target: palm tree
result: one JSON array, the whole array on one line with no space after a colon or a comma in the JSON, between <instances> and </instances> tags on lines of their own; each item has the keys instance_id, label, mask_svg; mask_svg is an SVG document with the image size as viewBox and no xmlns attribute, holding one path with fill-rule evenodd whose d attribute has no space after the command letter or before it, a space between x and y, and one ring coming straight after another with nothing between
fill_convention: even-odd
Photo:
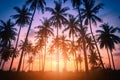
<instances>
[{"instance_id":1,"label":"palm tree","mask_svg":"<svg viewBox=\"0 0 120 80\"><path fill-rule=\"evenodd\" d=\"M88 72L88 63L86 50L85 45L86 45L85 40L85 36L84 38L85 34L84 29L83 27L81 13L81 9L82 1L80 0L71 0L72 5L75 9L76 7L76 11L77 10L80 23L80 30L81 28L80 33L82 37L83 47L84 56L85 66L85 70L87 74Z\"/></svg>"},{"instance_id":2,"label":"palm tree","mask_svg":"<svg viewBox=\"0 0 120 80\"><path fill-rule=\"evenodd\" d=\"M102 30L98 30L95 32L100 33L98 34L98 40L100 44L100 48L102 48L105 47L108 50L109 48L110 54L111 54L111 58L112 58L113 69L115 70L115 64L114 64L113 54L112 54L113 49L115 49L115 44L117 44L120 43L120 37L117 36L117 35L115 35L115 33L117 31L117 28L114 28L113 26L109 26L110 25L105 23L105 24L103 24L100 26L102 28ZM109 53L108 53L108 58L109 58ZM110 59L109 59L110 60ZM109 61L110 62L110 61Z\"/></svg>"},{"instance_id":3,"label":"palm tree","mask_svg":"<svg viewBox=\"0 0 120 80\"><path fill-rule=\"evenodd\" d=\"M69 10L69 8L67 7L62 8L62 4L56 1L54 1L55 5L55 7L54 8L48 7L47 6L46 11L49 11L52 15L50 18L52 25L56 27L54 28L57 28L57 33L56 38L60 37L59 36L59 27L61 30L62 25L66 23L67 21L67 19L65 17L69 14L65 12ZM58 46L59 42L57 45L57 55L56 53L57 57L57 66L56 64L57 68L57 71L59 71L59 44ZM57 42L58 42L58 41L57 40Z\"/></svg>"},{"instance_id":4,"label":"palm tree","mask_svg":"<svg viewBox=\"0 0 120 80\"><path fill-rule=\"evenodd\" d=\"M101 57L99 49L97 45L97 43L93 34L92 27L91 23L92 24L93 22L96 26L98 20L98 22L102 22L102 20L97 16L96 15L103 6L103 5L104 4L100 3L96 5L95 4L95 0L83 0L83 5L84 7L82 9L82 17L86 26L87 25L89 24L90 26L90 30L94 41L97 49L100 60L102 66L104 69L104 67Z\"/></svg>"},{"instance_id":5,"label":"palm tree","mask_svg":"<svg viewBox=\"0 0 120 80\"><path fill-rule=\"evenodd\" d=\"M45 4L46 6L45 0L27 0L26 4L29 5L30 3L30 10L33 11L33 12L30 23L28 29L25 39L25 43L26 44L27 39L32 25L32 23L36 10L41 10L43 12ZM22 50L20 58L18 67L17 71L20 71L22 61L24 50L24 47L23 49L23 50ZM24 44L24 46L25 48L25 46Z\"/></svg>"},{"instance_id":6,"label":"palm tree","mask_svg":"<svg viewBox=\"0 0 120 80\"><path fill-rule=\"evenodd\" d=\"M97 55L96 51L92 50L89 56L89 62L91 65L92 66L91 69L94 69L99 67L98 60L99 62L99 59Z\"/></svg>"},{"instance_id":7,"label":"palm tree","mask_svg":"<svg viewBox=\"0 0 120 80\"><path fill-rule=\"evenodd\" d=\"M42 54L42 50L44 45L44 41L42 37L40 37L40 35L35 36L37 40L36 44L35 45L37 52L39 52L39 71L40 71L40 58ZM41 62L42 63L42 67L43 67L43 59L42 59L42 62ZM40 51L40 52L39 51ZM42 57L43 58L43 57Z\"/></svg>"},{"instance_id":8,"label":"palm tree","mask_svg":"<svg viewBox=\"0 0 120 80\"><path fill-rule=\"evenodd\" d=\"M67 61L69 60L69 56L68 55L69 49L70 41L66 39L66 37L64 35L60 37L60 42L58 43L60 43L59 47L60 45L60 50L61 50L64 61L64 71L67 71Z\"/></svg>"},{"instance_id":9,"label":"palm tree","mask_svg":"<svg viewBox=\"0 0 120 80\"><path fill-rule=\"evenodd\" d=\"M52 35L53 37L54 33L53 35L53 29L49 26L51 26L50 22L47 18L43 18L43 21L41 20L42 25L37 26L37 27L39 30L37 33L37 35L43 38L45 45L44 59L43 70L44 71L45 62L46 52L46 48L47 44L46 46L47 38Z\"/></svg>"},{"instance_id":10,"label":"palm tree","mask_svg":"<svg viewBox=\"0 0 120 80\"><path fill-rule=\"evenodd\" d=\"M4 51L3 49L9 48L8 49L10 48L12 44L11 45L12 41L13 40L17 39L15 38L16 34L16 28L14 28L14 23L12 23L10 19L6 22L5 22L1 20L0 21L1 22L0 25L0 42L2 47L1 51L5 52ZM1 55L5 55L3 54L5 53L1 54ZM1 61L2 63L2 60ZM1 64L0 63L0 65L1 65Z\"/></svg>"},{"instance_id":11,"label":"palm tree","mask_svg":"<svg viewBox=\"0 0 120 80\"><path fill-rule=\"evenodd\" d=\"M67 22L67 26L63 31L63 32L69 30L69 37L72 37L72 45L71 49L74 53L73 54L75 57L76 59L76 52L74 50L75 45L74 44L74 37L78 36L77 35L77 31L78 32L81 30L77 27L79 26L79 22L77 18L72 15L69 15L69 18ZM77 69L78 69L78 68L77 67Z\"/></svg>"},{"instance_id":12,"label":"palm tree","mask_svg":"<svg viewBox=\"0 0 120 80\"><path fill-rule=\"evenodd\" d=\"M9 46L7 46L3 48L2 48L1 52L2 56L1 54L1 59L4 60L3 65L2 63L2 68L1 68L3 71L5 63L6 62L10 59L11 56L12 58L14 51L14 46L13 48L11 44L10 48ZM17 55L18 54L15 54L15 58Z\"/></svg>"},{"instance_id":13,"label":"palm tree","mask_svg":"<svg viewBox=\"0 0 120 80\"><path fill-rule=\"evenodd\" d=\"M10 16L17 21L15 21L16 23L19 27L19 29L17 39L15 46L15 50L14 54L16 53L17 48L20 34L22 26L23 27L25 27L26 24L27 26L30 22L30 18L31 14L28 10L25 5L20 9L19 7L14 7L14 9L17 13L17 14ZM13 55L12 59L9 70L10 71L12 67L14 59L14 55Z\"/></svg>"}]
</instances>

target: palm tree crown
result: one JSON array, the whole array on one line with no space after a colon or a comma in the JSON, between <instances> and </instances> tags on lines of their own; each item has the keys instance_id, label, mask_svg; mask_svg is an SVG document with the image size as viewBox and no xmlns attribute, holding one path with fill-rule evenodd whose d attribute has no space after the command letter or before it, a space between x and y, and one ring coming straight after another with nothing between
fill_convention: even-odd
<instances>
[{"instance_id":1,"label":"palm tree crown","mask_svg":"<svg viewBox=\"0 0 120 80\"><path fill-rule=\"evenodd\" d=\"M100 26L102 29L103 30L98 30L95 32L99 33L98 38L98 39L100 43L100 48L106 47L104 48L108 47L111 51L114 49L115 49L115 44L114 43L118 44L119 42L120 44L120 37L118 37L118 36L114 34L117 30L117 28L112 27L114 26L109 26L108 24L104 24Z\"/></svg>"},{"instance_id":2,"label":"palm tree crown","mask_svg":"<svg viewBox=\"0 0 120 80\"><path fill-rule=\"evenodd\" d=\"M11 41L16 39L15 35L16 37L16 28L14 28L14 23L12 23L10 19L6 22L5 22L1 20L0 23L1 21L0 30L0 39L1 43L5 46L9 45L10 46L11 45Z\"/></svg>"},{"instance_id":3,"label":"palm tree crown","mask_svg":"<svg viewBox=\"0 0 120 80\"><path fill-rule=\"evenodd\" d=\"M82 10L82 18L83 18L86 25L87 25L92 22L93 23L96 25L98 23L95 21L102 22L102 20L96 15L103 6L103 5L104 4L100 3L96 5L95 4L95 0L83 0L83 4L84 8L80 9Z\"/></svg>"},{"instance_id":4,"label":"palm tree crown","mask_svg":"<svg viewBox=\"0 0 120 80\"><path fill-rule=\"evenodd\" d=\"M11 16L12 18L16 20L16 24L19 26L23 27L27 24L29 24L31 19L30 16L32 15L26 7L25 4L21 9L18 7L14 7L14 8L17 13L17 14Z\"/></svg>"}]
</instances>

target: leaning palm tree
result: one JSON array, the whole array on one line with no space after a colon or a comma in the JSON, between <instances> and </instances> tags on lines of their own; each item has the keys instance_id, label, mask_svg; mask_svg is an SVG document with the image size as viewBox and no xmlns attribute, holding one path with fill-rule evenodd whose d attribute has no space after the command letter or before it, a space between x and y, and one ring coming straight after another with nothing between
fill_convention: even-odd
<instances>
[{"instance_id":1,"label":"leaning palm tree","mask_svg":"<svg viewBox=\"0 0 120 80\"><path fill-rule=\"evenodd\" d=\"M56 38L60 37L59 36L59 29L61 29L62 25L66 23L67 21L67 19L65 18L68 14L69 13L65 13L70 9L67 7L63 7L62 9L62 4L56 1L54 1L55 5L55 7L54 8L48 7L47 6L46 11L49 11L52 15L50 18L52 24L56 29L57 27L57 33ZM59 44L58 46L59 42L57 45L57 63L58 61L57 66L57 71L59 71ZM58 42L58 41L57 40L57 42Z\"/></svg>"},{"instance_id":2,"label":"leaning palm tree","mask_svg":"<svg viewBox=\"0 0 120 80\"><path fill-rule=\"evenodd\" d=\"M96 5L95 4L95 0L83 0L83 6L85 6L81 9L82 11L82 17L86 26L87 25L89 24L90 26L90 30L94 41L97 49L100 60L102 66L104 69L104 67L101 57L99 49L97 45L97 43L94 36L92 29L92 24L93 22L96 26L98 20L98 22L102 22L102 20L97 16L96 15L103 6L103 5L104 4L100 3Z\"/></svg>"},{"instance_id":3,"label":"leaning palm tree","mask_svg":"<svg viewBox=\"0 0 120 80\"><path fill-rule=\"evenodd\" d=\"M33 12L30 23L28 29L25 39L25 43L26 45L26 42L28 38L29 33L32 25L32 23L36 10L41 10L43 12L45 4L46 6L45 0L27 0L26 4L29 5L30 5L30 10L33 11ZM22 60L24 51L24 47L23 50L22 50L20 58L18 67L17 71L20 71ZM25 48L25 44L24 46Z\"/></svg>"},{"instance_id":4,"label":"leaning palm tree","mask_svg":"<svg viewBox=\"0 0 120 80\"><path fill-rule=\"evenodd\" d=\"M37 26L37 27L39 30L37 33L37 35L43 38L45 44L44 47L45 45L44 58L43 71L44 71L45 62L46 52L46 48L47 44L46 46L47 40L47 38L50 36L54 36L53 31L54 30L50 27L51 25L50 21L46 18L43 18L43 20L41 20L42 25Z\"/></svg>"},{"instance_id":5,"label":"leaning palm tree","mask_svg":"<svg viewBox=\"0 0 120 80\"><path fill-rule=\"evenodd\" d=\"M95 32L100 33L98 34L98 40L100 44L100 48L102 48L105 47L108 50L109 48L110 54L111 54L111 58L112 58L113 69L115 69L114 59L113 59L113 54L112 54L113 49L115 49L115 44L117 44L120 43L120 37L118 37L117 35L115 35L115 33L117 31L117 28L114 28L113 26L109 26L108 24L102 24L100 27L102 28L102 30L98 30ZM109 53L108 53L108 58L109 58ZM110 60L110 59L109 59ZM110 61L109 62L110 62Z\"/></svg>"},{"instance_id":6,"label":"leaning palm tree","mask_svg":"<svg viewBox=\"0 0 120 80\"><path fill-rule=\"evenodd\" d=\"M6 48L10 48L12 44L11 44L14 39L15 41L16 37L14 36L18 35L16 33L16 28L14 28L14 23L12 23L10 19L6 22L5 22L1 20L0 21L1 22L0 25L0 41L2 49ZM2 53L1 55L3 55ZM2 62L2 61L1 60L1 62Z\"/></svg>"},{"instance_id":7,"label":"leaning palm tree","mask_svg":"<svg viewBox=\"0 0 120 80\"><path fill-rule=\"evenodd\" d=\"M21 9L18 7L14 7L14 9L17 13L17 14L10 16L17 21L15 21L16 23L19 27L19 29L17 39L15 46L15 49L14 54L16 53L17 48L19 40L20 32L21 32L21 28L24 27L29 24L30 20L31 13L29 11L26 7L25 4ZM12 59L9 70L10 71L12 67L14 59L14 55L13 56Z\"/></svg>"}]
</instances>

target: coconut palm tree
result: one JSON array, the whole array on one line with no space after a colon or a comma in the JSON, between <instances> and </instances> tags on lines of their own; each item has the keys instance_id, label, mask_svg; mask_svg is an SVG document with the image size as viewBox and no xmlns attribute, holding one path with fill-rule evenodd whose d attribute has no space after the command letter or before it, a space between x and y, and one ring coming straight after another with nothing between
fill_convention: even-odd
<instances>
[{"instance_id":1,"label":"coconut palm tree","mask_svg":"<svg viewBox=\"0 0 120 80\"><path fill-rule=\"evenodd\" d=\"M3 54L1 54L1 56L4 55L4 49L8 49L7 48L9 49L10 48L12 44L11 44L14 39L15 41L16 37L14 36L18 35L16 33L16 28L14 28L14 26L15 24L11 22L10 18L7 22L5 22L1 20L0 21L0 37L1 49L2 47L1 52L3 52ZM1 58L1 62L2 64L2 60ZM0 65L1 65L1 64L0 63Z\"/></svg>"},{"instance_id":2,"label":"coconut palm tree","mask_svg":"<svg viewBox=\"0 0 120 80\"><path fill-rule=\"evenodd\" d=\"M101 57L99 49L97 45L97 43L94 36L92 29L92 24L93 22L96 26L98 20L98 22L102 22L102 20L96 15L103 6L103 4L101 3L97 4L96 6L95 1L96 0L83 0L83 6L85 6L81 9L82 11L82 17L86 26L87 25L89 24L90 25L90 29L92 36L93 39L95 43L98 53L102 67L104 68L104 67Z\"/></svg>"},{"instance_id":3,"label":"coconut palm tree","mask_svg":"<svg viewBox=\"0 0 120 80\"><path fill-rule=\"evenodd\" d=\"M27 33L25 38L25 45L28 38L29 33L32 25L32 23L36 10L41 10L43 12L45 4L46 5L46 3L45 0L28 0L26 1L26 4L30 6L30 10L33 11L32 17L31 17L31 20L30 22ZM21 56L20 57L18 68L17 71L20 71L20 68L21 68L22 58L23 58L23 53L24 53L24 47L23 50L21 51ZM25 47L25 46L24 46Z\"/></svg>"},{"instance_id":4,"label":"coconut palm tree","mask_svg":"<svg viewBox=\"0 0 120 80\"><path fill-rule=\"evenodd\" d=\"M43 18L43 20L41 20L42 25L37 26L37 27L39 30L37 33L37 35L42 37L44 41L45 45L44 44L45 47L44 58L43 71L44 71L45 62L46 52L46 48L47 44L46 46L47 40L47 38L50 36L54 36L53 31L54 30L50 27L51 25L50 21L46 18Z\"/></svg>"},{"instance_id":5,"label":"coconut palm tree","mask_svg":"<svg viewBox=\"0 0 120 80\"><path fill-rule=\"evenodd\" d=\"M84 38L85 34L82 22L81 11L82 0L71 0L71 1L73 8L75 8L77 10L80 23L79 28L80 26L81 31L80 29L80 33L82 37L83 47L84 57L85 61L84 59L85 63L85 70L87 74L88 72L88 63L86 50L85 45L86 45L85 40L85 36Z\"/></svg>"},{"instance_id":6,"label":"coconut palm tree","mask_svg":"<svg viewBox=\"0 0 120 80\"><path fill-rule=\"evenodd\" d=\"M69 15L69 19L68 19L66 27L63 31L64 32L69 30L69 37L72 37L72 47L71 48L72 52L75 52L71 54L73 54L73 57L74 55L76 59L76 52L74 50L74 46L75 48L74 43L74 37L78 36L77 35L77 31L78 32L81 30L77 27L79 26L79 21L76 16L75 18L73 15Z\"/></svg>"},{"instance_id":7,"label":"coconut palm tree","mask_svg":"<svg viewBox=\"0 0 120 80\"><path fill-rule=\"evenodd\" d=\"M14 7L14 10L18 13L16 14L11 16L14 20L15 18L15 22L17 26L18 24L19 28L17 39L15 46L15 50L14 54L16 53L17 48L19 40L20 32L21 32L21 28L24 27L30 23L30 18L31 14L28 9L27 9L25 5L20 9L19 7ZM14 57L15 56L13 55L10 66L9 71L11 70L13 64L14 58Z\"/></svg>"},{"instance_id":8,"label":"coconut palm tree","mask_svg":"<svg viewBox=\"0 0 120 80\"><path fill-rule=\"evenodd\" d=\"M24 55L23 61L22 65L23 63L22 70L24 70L25 57L27 53L28 55L28 59L33 50L32 43L31 41L27 41L26 46L24 52L23 56ZM22 39L21 42L19 46L20 48L20 50L22 50L24 46L24 41Z\"/></svg>"},{"instance_id":9,"label":"coconut palm tree","mask_svg":"<svg viewBox=\"0 0 120 80\"><path fill-rule=\"evenodd\" d=\"M92 66L91 69L94 69L99 67L99 62L98 64L99 59L97 55L96 51L92 50L89 56L88 56L89 58L89 62L91 65Z\"/></svg>"},{"instance_id":10,"label":"coconut palm tree","mask_svg":"<svg viewBox=\"0 0 120 80\"><path fill-rule=\"evenodd\" d=\"M112 58L113 69L115 69L114 59L113 59L113 54L112 54L113 49L115 49L115 44L117 44L120 43L120 37L118 37L117 35L115 35L115 33L117 31L117 28L114 27L109 25L109 24L106 24L106 23L102 24L100 27L100 28L102 28L102 30L98 30L95 32L100 33L98 34L98 40L100 45L100 48L102 48L105 47L108 50L109 48L110 54L111 54L111 58ZM108 58L109 58L109 55L108 55ZM109 53L108 54L109 54ZM110 61L109 62L110 62Z\"/></svg>"},{"instance_id":11,"label":"coconut palm tree","mask_svg":"<svg viewBox=\"0 0 120 80\"><path fill-rule=\"evenodd\" d=\"M43 56L42 52L43 52L42 50L44 45L44 39L40 35L35 36L36 37L37 41L35 45L36 49L39 54L38 55L39 55L39 71L40 71L40 59L41 59L41 54ZM42 62L41 62L42 64L41 63L42 67L43 67L43 64L44 62L43 62L43 59L42 59ZM42 57L42 58L44 58ZM43 68L42 69L43 69Z\"/></svg>"},{"instance_id":12,"label":"coconut palm tree","mask_svg":"<svg viewBox=\"0 0 120 80\"><path fill-rule=\"evenodd\" d=\"M3 71L5 63L13 56L14 50L14 46L13 48L11 44L10 48L9 46L7 46L1 49L1 55L2 53L1 58L3 60L4 60L1 68ZM15 55L16 58L17 54L17 52Z\"/></svg>"},{"instance_id":13,"label":"coconut palm tree","mask_svg":"<svg viewBox=\"0 0 120 80\"><path fill-rule=\"evenodd\" d=\"M62 9L62 4L56 1L54 1L55 5L55 7L54 8L48 7L46 7L46 11L49 11L50 12L52 16L50 18L52 24L56 29L57 27L57 31L56 38L60 37L59 36L59 29L61 29L62 25L66 23L67 21L67 19L65 18L68 14L69 13L65 13L70 9L67 7L63 7ZM57 66L56 64L57 68L57 71L59 71L59 44L58 46L59 42L57 45ZM57 40L57 42L58 42L58 41Z\"/></svg>"},{"instance_id":14,"label":"coconut palm tree","mask_svg":"<svg viewBox=\"0 0 120 80\"><path fill-rule=\"evenodd\" d=\"M67 62L69 59L68 53L69 51L70 41L66 39L66 37L64 35L60 37L60 43L59 41L60 45L59 46L62 53L62 54L64 61L64 71L67 71Z\"/></svg>"}]
</instances>

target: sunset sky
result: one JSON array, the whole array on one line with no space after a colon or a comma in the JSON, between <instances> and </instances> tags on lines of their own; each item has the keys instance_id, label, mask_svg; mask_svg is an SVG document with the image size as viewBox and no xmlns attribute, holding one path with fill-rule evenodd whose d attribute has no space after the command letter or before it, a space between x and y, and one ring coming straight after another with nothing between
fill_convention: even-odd
<instances>
[{"instance_id":1,"label":"sunset sky","mask_svg":"<svg viewBox=\"0 0 120 80\"><path fill-rule=\"evenodd\" d=\"M102 3L104 4L104 5L103 9L101 9L99 14L98 14L103 20L103 22L108 23L111 25L115 26L119 26L120 28L120 6L119 8L120 4L120 0L95 0ZM18 6L18 7L22 7L22 4L23 6L26 0L0 0L0 20L4 20L5 21L9 19L11 15L14 15L15 13L14 9L13 8L13 7ZM32 39L34 35L35 29L34 31L34 27L39 25L40 23L39 24L39 19L43 17L50 17L50 14L48 12L43 15L40 16L39 14L41 14L41 12L37 12L36 14L38 15L36 16L35 17L34 19L36 20L33 22L32 28L30 34L29 38L30 37ZM120 69L120 47L119 47L120 45L116 47L116 51L114 51L114 52L113 55L114 53L115 62L117 69ZM72 8L70 3L69 0L68 1L65 5L62 6L67 6L71 8L70 13L71 11L71 13L76 15L76 12L72 10L74 9ZM45 0L47 4L47 6L52 6L53 8L53 0ZM25 30L24 30L21 35L21 39L24 39L23 35L24 37L26 32L27 31L24 31L27 29L25 28L24 28ZM105 64L107 61L107 57L108 56L104 56L104 53L102 56L104 60ZM104 52L105 54L106 55L106 50L102 49L101 52L102 53ZM94 31L95 30L99 28L94 27ZM70 65L73 63L67 63ZM98 23L98 27L100 24L101 23ZM73 68L74 66L72 65L71 67ZM49 61L48 64L50 64ZM35 64L35 65L39 66L36 64ZM55 67L54 65L53 69ZM62 66L62 61L61 64ZM55 65L57 64L52 64Z\"/></svg>"}]
</instances>

